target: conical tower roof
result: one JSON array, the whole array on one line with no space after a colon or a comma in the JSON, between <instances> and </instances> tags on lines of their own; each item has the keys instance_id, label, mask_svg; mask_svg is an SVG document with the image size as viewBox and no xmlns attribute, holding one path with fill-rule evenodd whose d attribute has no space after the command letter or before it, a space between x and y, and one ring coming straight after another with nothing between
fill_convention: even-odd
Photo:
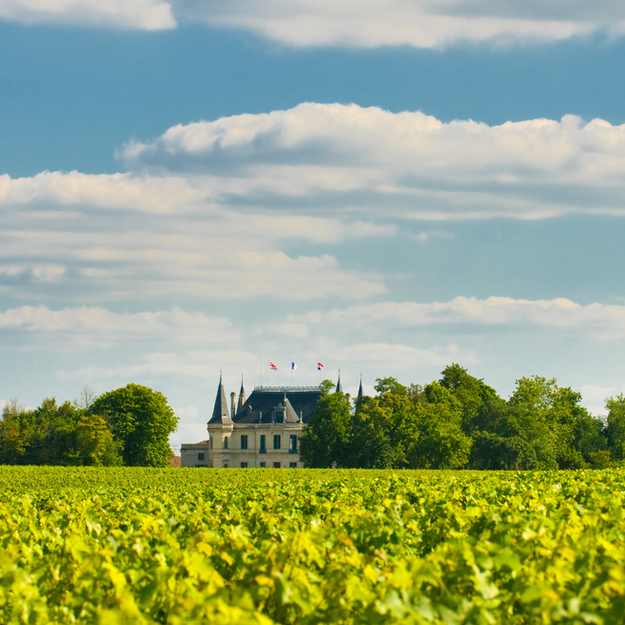
<instances>
[{"instance_id":1,"label":"conical tower roof","mask_svg":"<svg viewBox=\"0 0 625 625\"><path fill-rule=\"evenodd\" d=\"M241 385L237 407L237 414L245 404L246 399L243 380L243 376L242 375Z\"/></svg>"},{"instance_id":2,"label":"conical tower roof","mask_svg":"<svg viewBox=\"0 0 625 625\"><path fill-rule=\"evenodd\" d=\"M336 386L335 392L337 393L341 393L343 392L340 375L340 371L339 369L338 376L338 380Z\"/></svg>"},{"instance_id":3,"label":"conical tower roof","mask_svg":"<svg viewBox=\"0 0 625 625\"><path fill-rule=\"evenodd\" d=\"M290 401L285 395L283 402L282 402L286 410L285 421L289 423L295 423L299 422L299 418Z\"/></svg>"},{"instance_id":4,"label":"conical tower roof","mask_svg":"<svg viewBox=\"0 0 625 625\"><path fill-rule=\"evenodd\" d=\"M360 382L358 392L357 399L360 400L363 398L362 376L361 374L360 378Z\"/></svg>"},{"instance_id":5,"label":"conical tower roof","mask_svg":"<svg viewBox=\"0 0 625 625\"><path fill-rule=\"evenodd\" d=\"M221 375L220 376L220 380L212 416L208 423L211 424L227 424L232 423L229 412L228 403Z\"/></svg>"}]
</instances>

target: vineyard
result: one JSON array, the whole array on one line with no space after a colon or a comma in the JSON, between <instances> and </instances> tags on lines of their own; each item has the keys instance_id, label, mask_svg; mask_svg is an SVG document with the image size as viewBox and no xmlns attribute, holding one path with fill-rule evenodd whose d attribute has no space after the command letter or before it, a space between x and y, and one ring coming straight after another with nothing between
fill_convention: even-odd
<instances>
[{"instance_id":1,"label":"vineyard","mask_svg":"<svg viewBox=\"0 0 625 625\"><path fill-rule=\"evenodd\" d=\"M4 624L92 623L100 625L163 623L175 625L208 623L231 624L473 624L586 623L622 625L625 612L625 470L517 473L348 471L98 469L0 466L0 622Z\"/></svg>"}]
</instances>

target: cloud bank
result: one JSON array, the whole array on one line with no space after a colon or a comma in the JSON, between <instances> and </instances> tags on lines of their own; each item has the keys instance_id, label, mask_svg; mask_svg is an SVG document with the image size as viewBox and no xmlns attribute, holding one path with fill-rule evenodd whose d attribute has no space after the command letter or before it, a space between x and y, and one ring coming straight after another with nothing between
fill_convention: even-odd
<instances>
[{"instance_id":1,"label":"cloud bank","mask_svg":"<svg viewBox=\"0 0 625 625\"><path fill-rule=\"evenodd\" d=\"M577 212L623 213L625 192L622 176L625 166L625 126L614 126L602 120L584 121L570 114L559 121L538 119L492 126L469 120L444 123L421 112L392 113L378 108L364 108L354 105L304 103L290 110L254 115L242 115L173 127L152 143L129 143L121 154L131 169L159 173L214 176L213 198L239 205L298 208L328 206L334 209L370 211L421 219L510 217L537 218Z\"/></svg>"},{"instance_id":2,"label":"cloud bank","mask_svg":"<svg viewBox=\"0 0 625 625\"><path fill-rule=\"evenodd\" d=\"M203 20L214 26L246 29L278 42L296 47L311 46L331 46L364 48L393 45L405 45L424 48L444 46L456 42L520 42L553 41L591 33L603 29L613 32L622 32L625 15L623 8L607 0L591 3L581 1L565 2L550 0L543 2L515 0L503 3L490 0L301 0L297 2L290 0L222 0L205 3L194 0L174 0L174 11L187 19Z\"/></svg>"},{"instance_id":3,"label":"cloud bank","mask_svg":"<svg viewBox=\"0 0 625 625\"><path fill-rule=\"evenodd\" d=\"M405 45L422 48L440 47L459 42L479 43L486 42L523 44L560 40L603 31L611 35L621 35L625 30L625 8L608 0L563 2L559 0L529 1L513 0L503 3L492 0L297 0L170 0L102 0L96 3L88 0L0 0L0 18L25 23L56 23L144 30L174 29L180 22L203 22L213 27L246 30L282 44L295 47L328 46L362 48Z\"/></svg>"},{"instance_id":4,"label":"cloud bank","mask_svg":"<svg viewBox=\"0 0 625 625\"><path fill-rule=\"evenodd\" d=\"M625 215L625 127L568 116L559 121L540 119L491 126L469 120L444 123L420 112L396 113L353 105L305 103L285 111L237 116L173 127L151 142L129 142L120 153L129 171L112 175L45 172L31 178L0 177L0 295L31 304L62 301L90 304L147 298L153 301L226 300L267 297L293 301L329 298L364 300L385 295L389 278L372 257L364 264L347 268L332 247L351 241L409 239L416 245L434 244L432 239L452 241L446 233L417 233L418 225L430 221L551 218L573 214Z\"/></svg>"},{"instance_id":5,"label":"cloud bank","mask_svg":"<svg viewBox=\"0 0 625 625\"><path fill-rule=\"evenodd\" d=\"M160 30L173 28L177 25L169 3L158 0L90 0L0 0L0 19L14 21L26 24L64 24L127 29L152 30Z\"/></svg>"}]
</instances>

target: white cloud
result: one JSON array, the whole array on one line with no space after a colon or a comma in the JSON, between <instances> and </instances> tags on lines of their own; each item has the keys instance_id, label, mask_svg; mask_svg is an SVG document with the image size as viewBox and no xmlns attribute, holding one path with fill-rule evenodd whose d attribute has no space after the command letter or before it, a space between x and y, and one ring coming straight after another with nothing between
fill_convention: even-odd
<instances>
[{"instance_id":1,"label":"white cloud","mask_svg":"<svg viewBox=\"0 0 625 625\"><path fill-rule=\"evenodd\" d=\"M28 24L47 23L148 30L170 29L176 26L176 21L172 15L170 3L159 0L0 0L0 19L15 21Z\"/></svg>"},{"instance_id":2,"label":"white cloud","mask_svg":"<svg viewBox=\"0 0 625 625\"><path fill-rule=\"evenodd\" d=\"M509 217L524 218L545 218L577 211L624 215L625 126L614 126L600 119L586 123L574 116L566 116L560 121L538 119L492 126L468 120L445 123L420 112L393 113L376 108L364 108L354 105L303 103L290 110L256 115L243 115L171 128L153 143L129 143L122 154L130 167L156 172L170 171L209 175L221 172L220 180L213 179L213 199L235 205L281 207L376 214L426 219Z\"/></svg>"},{"instance_id":3,"label":"white cloud","mask_svg":"<svg viewBox=\"0 0 625 625\"><path fill-rule=\"evenodd\" d=\"M176 176L158 177L143 176L137 177L130 174L91 175L73 171L69 173L57 172L43 172L33 177L13 179L6 174L0 176L0 207L6 206L32 205L36 207L48 207L52 204L65 208L72 205L82 205L112 209L131 209L158 213L179 211L183 206L186 211L192 210L198 202L203 201L211 191L207 188L199 189L194 187L191 181ZM58 216L63 218L67 213L61 210Z\"/></svg>"},{"instance_id":4,"label":"white cloud","mask_svg":"<svg viewBox=\"0 0 625 625\"><path fill-rule=\"evenodd\" d=\"M42 340L42 336L50 336L55 344L67 349L102 347L110 347L122 343L152 341L160 337L165 337L169 340L186 344L217 343L238 340L240 335L229 320L223 317L210 317L200 313L188 313L178 308L168 311L133 313L118 313L99 307L66 308L61 310L52 310L46 306L23 306L0 313L0 332L24 332L36 335L35 341Z\"/></svg>"},{"instance_id":5,"label":"white cloud","mask_svg":"<svg viewBox=\"0 0 625 625\"><path fill-rule=\"evenodd\" d=\"M112 175L48 172L20 180L0 175L0 293L31 303L58 301L93 304L105 301L168 301L276 298L283 300L312 300L318 297L361 300L382 295L387 291L386 277L377 270L387 259L370 257L355 270L342 265L334 245L361 238L414 237L421 243L452 236L439 229L412 235L406 220L489 219L495 217L534 219L575 213L625 215L625 129L597 119L585 124L573 115L556 121L542 119L491 126L471 121L443 122L419 112L395 113L352 105L306 103L289 110L257 115L243 115L171 128L152 143L130 143L123 152L131 172Z\"/></svg>"},{"instance_id":6,"label":"white cloud","mask_svg":"<svg viewBox=\"0 0 625 625\"><path fill-rule=\"evenodd\" d=\"M287 325L300 328L300 334L312 333L312 328L322 327L329 331L343 332L346 328L368 336L372 334L378 336L396 331L401 332L411 329L459 326L490 327L497 326L504 327L510 332L523 332L533 329L557 330L579 332L583 331L584 335L606 340L625 338L625 306L596 303L581 305L564 298L534 301L493 296L483 300L459 296L447 302L422 303L412 302L389 302L355 305L326 312L315 311L301 315L289 315L286 320Z\"/></svg>"},{"instance_id":7,"label":"white cloud","mask_svg":"<svg viewBox=\"0 0 625 625\"><path fill-rule=\"evenodd\" d=\"M550 0L537 1L510 0L504 3L491 0L173 0L99 0L0 0L0 19L29 24L43 23L144 30L158 30L175 28L179 22L203 22L212 26L247 30L269 39L292 47L331 46L362 48L405 45L421 48L442 47L456 42L510 44L530 44L587 35L601 31L618 37L625 32L625 11L621 4L605 0L595 2Z\"/></svg>"},{"instance_id":8,"label":"white cloud","mask_svg":"<svg viewBox=\"0 0 625 625\"><path fill-rule=\"evenodd\" d=\"M607 416L607 411L605 408L606 399L619 394L625 392L625 387L604 387L593 385L583 385L578 389L574 389L581 393L584 400L584 404L592 414Z\"/></svg>"},{"instance_id":9,"label":"white cloud","mask_svg":"<svg viewBox=\"0 0 625 625\"><path fill-rule=\"evenodd\" d=\"M290 46L311 46L373 47L391 45L407 45L417 47L444 46L458 41L477 42L518 42L527 43L558 40L603 30L615 33L622 32L625 21L625 11L622 5L608 0L588 1L534 0L509 0L505 2L490 0L218 0L203 3L198 0L173 0L174 12L182 18L205 21L214 26L245 29Z\"/></svg>"},{"instance_id":10,"label":"white cloud","mask_svg":"<svg viewBox=\"0 0 625 625\"><path fill-rule=\"evenodd\" d=\"M385 292L379 274L344 270L331 254L287 253L282 247L304 241L316 244L335 243L351 238L395 235L396 227L391 224L377 224L357 218L351 222L341 218L242 211L212 202L210 187L220 183L195 177L131 175L95 176L54 172L17 180L0 176L0 289L21 298L59 298L85 302L101 301L102 296L115 299L190 297L202 299L243 298L261 296L302 299L318 297L365 297ZM65 284L64 292L41 289L42 284Z\"/></svg>"}]
</instances>

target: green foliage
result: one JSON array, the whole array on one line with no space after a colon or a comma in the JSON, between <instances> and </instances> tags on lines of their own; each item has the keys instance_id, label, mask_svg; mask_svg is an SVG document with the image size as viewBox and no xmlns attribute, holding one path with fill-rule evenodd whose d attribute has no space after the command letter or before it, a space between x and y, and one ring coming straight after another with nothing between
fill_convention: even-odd
<instances>
[{"instance_id":1,"label":"green foliage","mask_svg":"<svg viewBox=\"0 0 625 625\"><path fill-rule=\"evenodd\" d=\"M625 459L625 396L621 394L617 396L609 398L606 402L606 408L609 412L607 422L606 434L609 448L612 458L619 461Z\"/></svg>"},{"instance_id":2,"label":"green foliage","mask_svg":"<svg viewBox=\"0 0 625 625\"><path fill-rule=\"evenodd\" d=\"M337 623L344 625L479 625L572 624L621 625L625 611L625 545L622 538L625 468L602 471L500 473L404 471L208 470L0 467L0 622L7 625L205 624L310 625Z\"/></svg>"},{"instance_id":3,"label":"green foliage","mask_svg":"<svg viewBox=\"0 0 625 625\"><path fill-rule=\"evenodd\" d=\"M82 462L85 466L113 466L120 465L122 461L119 451L120 443L114 440L113 435L105 419L101 416L84 414L80 416L76 428L76 440Z\"/></svg>"},{"instance_id":4,"label":"green foliage","mask_svg":"<svg viewBox=\"0 0 625 625\"><path fill-rule=\"evenodd\" d=\"M331 380L325 379L319 385L323 395L327 395L330 394L335 387L336 385Z\"/></svg>"},{"instance_id":5,"label":"green foliage","mask_svg":"<svg viewBox=\"0 0 625 625\"><path fill-rule=\"evenodd\" d=\"M168 404L167 400L161 393L137 384L128 384L127 386L104 394L96 399L89 407L88 414L102 416L109 422L116 439L121 445L124 464L128 466L166 466L169 458L173 455L169 442L169 436L177 427L178 419Z\"/></svg>"},{"instance_id":6,"label":"green foliage","mask_svg":"<svg viewBox=\"0 0 625 625\"><path fill-rule=\"evenodd\" d=\"M308 426L304 430L300 440L300 457L305 466L314 468L344 467L349 466L349 451L352 427L350 409L347 397L342 393L325 394L318 400L315 411L309 420Z\"/></svg>"},{"instance_id":7,"label":"green foliage","mask_svg":"<svg viewBox=\"0 0 625 625\"><path fill-rule=\"evenodd\" d=\"M28 411L22 407L17 411L15 402L10 410L5 410L3 420L0 424L0 463L11 464L54 465L117 465L120 461L116 444L107 423L101 418L95 419L86 417L84 411L67 402L57 406L56 398L46 398L36 410Z\"/></svg>"},{"instance_id":8,"label":"green foliage","mask_svg":"<svg viewBox=\"0 0 625 625\"><path fill-rule=\"evenodd\" d=\"M591 415L580 405L581 395L570 388L557 386L556 380L536 376L518 379L515 391L507 402L481 380L472 376L461 366L454 363L443 370L439 381L422 386L413 384L406 388L393 377L377 378L375 387L378 397L364 398L356 404L353 416L346 411L344 403L320 402L320 417L309 420L302 459L307 467L406 468L509 470L605 468L612 460L625 460L625 400L622 396L608 400L609 417L607 431L602 420ZM325 391L326 397L333 386L329 381Z\"/></svg>"},{"instance_id":9,"label":"green foliage","mask_svg":"<svg viewBox=\"0 0 625 625\"><path fill-rule=\"evenodd\" d=\"M407 388L401 384L393 377L387 377L385 378L376 378L376 383L373 388L382 396L388 393L400 396L407 396Z\"/></svg>"}]
</instances>

